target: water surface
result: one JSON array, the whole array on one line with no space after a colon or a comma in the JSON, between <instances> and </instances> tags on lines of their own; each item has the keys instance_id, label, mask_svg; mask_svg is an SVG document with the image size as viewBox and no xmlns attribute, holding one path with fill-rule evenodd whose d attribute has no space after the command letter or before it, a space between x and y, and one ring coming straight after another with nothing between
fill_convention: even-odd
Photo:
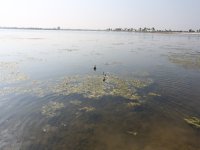
<instances>
[{"instance_id":1,"label":"water surface","mask_svg":"<svg viewBox=\"0 0 200 150\"><path fill-rule=\"evenodd\" d=\"M0 149L5 150L42 150L46 149L59 150L63 149L78 150L103 150L120 150L124 149L129 150L175 150L179 149L184 150L195 150L200 149L200 129L188 123L183 119L194 117L200 118L200 48L200 35L168 34L134 33L116 32L64 31L42 31L20 30L0 30L0 145ZM97 71L93 70L93 65L97 65ZM105 83L103 80L105 76Z\"/></svg>"}]
</instances>

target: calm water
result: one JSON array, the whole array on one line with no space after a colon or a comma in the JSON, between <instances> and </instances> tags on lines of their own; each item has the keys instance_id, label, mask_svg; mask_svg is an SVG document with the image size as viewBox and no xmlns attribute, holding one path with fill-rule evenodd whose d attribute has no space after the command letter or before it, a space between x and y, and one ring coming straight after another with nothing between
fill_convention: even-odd
<instances>
[{"instance_id":1,"label":"calm water","mask_svg":"<svg viewBox=\"0 0 200 150\"><path fill-rule=\"evenodd\" d=\"M0 149L7 150L94 150L200 150L200 129L190 125L183 119L197 116L200 119L200 35L172 34L155 34L112 32L56 31L1 30L0 31L0 144ZM133 87L129 84L132 80L141 82L146 84L150 81L152 83L144 86ZM141 98L131 100L130 95L127 97L127 91L139 96ZM115 85L119 87L115 92L109 92ZM102 88L109 87L106 92L101 93ZM97 65L97 71L93 70L93 65ZM104 78L103 71L106 75L104 83L102 80ZM112 79L112 88L110 84Z\"/></svg>"}]
</instances>

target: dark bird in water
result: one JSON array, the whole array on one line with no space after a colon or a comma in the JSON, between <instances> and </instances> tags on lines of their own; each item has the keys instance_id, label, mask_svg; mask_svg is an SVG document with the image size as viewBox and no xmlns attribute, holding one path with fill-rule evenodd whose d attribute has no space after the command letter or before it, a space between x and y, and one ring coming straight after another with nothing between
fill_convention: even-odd
<instances>
[{"instance_id":1,"label":"dark bird in water","mask_svg":"<svg viewBox=\"0 0 200 150\"><path fill-rule=\"evenodd\" d=\"M95 72L96 70L96 64L93 69L94 69Z\"/></svg>"},{"instance_id":2,"label":"dark bird in water","mask_svg":"<svg viewBox=\"0 0 200 150\"><path fill-rule=\"evenodd\" d=\"M106 75L103 71L103 77L104 75L103 79L103 82L107 81L106 80Z\"/></svg>"},{"instance_id":3,"label":"dark bird in water","mask_svg":"<svg viewBox=\"0 0 200 150\"><path fill-rule=\"evenodd\" d=\"M104 75L103 81L104 83L106 79Z\"/></svg>"}]
</instances>

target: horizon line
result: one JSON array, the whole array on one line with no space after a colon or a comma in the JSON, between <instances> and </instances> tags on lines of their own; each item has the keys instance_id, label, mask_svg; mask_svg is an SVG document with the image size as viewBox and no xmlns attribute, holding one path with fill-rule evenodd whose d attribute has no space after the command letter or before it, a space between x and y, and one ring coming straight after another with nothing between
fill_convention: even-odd
<instances>
[{"instance_id":1,"label":"horizon line","mask_svg":"<svg viewBox=\"0 0 200 150\"><path fill-rule=\"evenodd\" d=\"M120 27L112 28L109 27L105 29L99 29L83 28L61 28L60 26L54 27L27 27L11 26L0 26L0 29L18 29L35 30L69 30L86 31L124 31L129 32L127 31L132 32L130 31L135 32L133 31L138 32L138 31L142 32L145 32L145 28L146 29L150 30L154 28L154 31L152 32L191 32L189 31L194 32L200 32L200 29L195 30L191 29L185 30L178 29L174 30L168 29L156 29L153 27L144 27L134 28L130 27L132 28L122 27L124 28Z\"/></svg>"}]
</instances>

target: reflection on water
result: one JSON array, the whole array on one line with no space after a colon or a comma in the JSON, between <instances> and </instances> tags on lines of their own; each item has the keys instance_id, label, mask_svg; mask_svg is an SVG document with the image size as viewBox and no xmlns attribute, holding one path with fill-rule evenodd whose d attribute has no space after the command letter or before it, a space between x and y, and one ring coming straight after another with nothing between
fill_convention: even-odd
<instances>
[{"instance_id":1,"label":"reflection on water","mask_svg":"<svg viewBox=\"0 0 200 150\"><path fill-rule=\"evenodd\" d=\"M0 118L0 149L5 150L11 149L16 150L55 150L68 149L75 150L79 149L84 150L103 150L120 150L124 149L131 150L174 150L178 149L185 150L195 150L199 149L200 134L199 125L200 112L199 108L200 104L200 78L199 61L200 55L199 50L200 44L199 39L199 35L165 34L156 34L105 32L55 31L0 30ZM97 65L97 70L93 71L93 65Z\"/></svg>"}]
</instances>

